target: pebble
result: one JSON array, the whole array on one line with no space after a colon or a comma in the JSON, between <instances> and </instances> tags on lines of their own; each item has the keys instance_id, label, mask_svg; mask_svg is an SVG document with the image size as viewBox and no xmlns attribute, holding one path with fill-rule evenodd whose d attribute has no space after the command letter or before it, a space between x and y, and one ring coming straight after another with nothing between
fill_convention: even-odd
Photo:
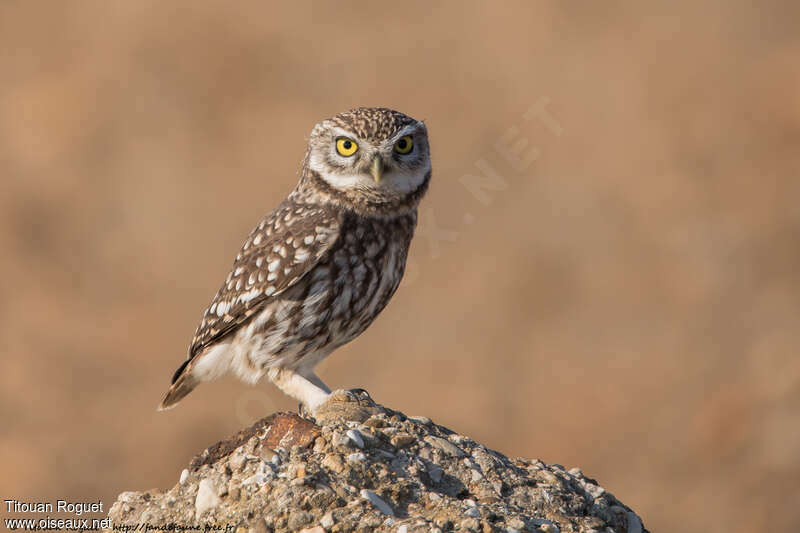
<instances>
[{"instance_id":1,"label":"pebble","mask_svg":"<svg viewBox=\"0 0 800 533\"><path fill-rule=\"evenodd\" d=\"M541 470L536 472L536 478L542 481L551 485L559 485L559 479L556 475L549 471L545 470Z\"/></svg>"},{"instance_id":2,"label":"pebble","mask_svg":"<svg viewBox=\"0 0 800 533\"><path fill-rule=\"evenodd\" d=\"M266 522L262 517L254 522L248 530L248 533L267 533L270 531L267 526Z\"/></svg>"},{"instance_id":3,"label":"pebble","mask_svg":"<svg viewBox=\"0 0 800 533\"><path fill-rule=\"evenodd\" d=\"M402 525L397 529L397 533L408 533L408 526L406 525Z\"/></svg>"},{"instance_id":4,"label":"pebble","mask_svg":"<svg viewBox=\"0 0 800 533\"><path fill-rule=\"evenodd\" d=\"M189 477L189 473L188 469L183 469L180 475L179 482L181 485L185 484Z\"/></svg>"},{"instance_id":5,"label":"pebble","mask_svg":"<svg viewBox=\"0 0 800 533\"><path fill-rule=\"evenodd\" d=\"M238 453L234 453L229 460L229 466L233 472L240 472L247 461L247 457L244 454Z\"/></svg>"},{"instance_id":6,"label":"pebble","mask_svg":"<svg viewBox=\"0 0 800 533\"><path fill-rule=\"evenodd\" d=\"M266 461L271 461L275 458L278 457L277 453L272 449L268 447L264 446L261 450L259 454L262 459Z\"/></svg>"},{"instance_id":7,"label":"pebble","mask_svg":"<svg viewBox=\"0 0 800 533\"><path fill-rule=\"evenodd\" d=\"M262 486L266 484L270 478L264 473L257 473L245 479L243 482L244 485L255 485Z\"/></svg>"},{"instance_id":8,"label":"pebble","mask_svg":"<svg viewBox=\"0 0 800 533\"><path fill-rule=\"evenodd\" d=\"M464 436L456 434L452 434L448 436L448 439L452 442L458 445L463 445L469 442L470 439Z\"/></svg>"},{"instance_id":9,"label":"pebble","mask_svg":"<svg viewBox=\"0 0 800 533\"><path fill-rule=\"evenodd\" d=\"M384 418L378 415L373 415L364 422L365 425L375 428L381 428L386 427L387 424Z\"/></svg>"},{"instance_id":10,"label":"pebble","mask_svg":"<svg viewBox=\"0 0 800 533\"><path fill-rule=\"evenodd\" d=\"M215 487L213 481L209 479L204 479L199 482L195 505L196 517L199 517L206 512L214 508L221 503Z\"/></svg>"},{"instance_id":11,"label":"pebble","mask_svg":"<svg viewBox=\"0 0 800 533\"><path fill-rule=\"evenodd\" d=\"M330 453L332 454L327 454L321 463L323 467L335 472L340 473L344 470L344 464L340 456L337 454Z\"/></svg>"},{"instance_id":12,"label":"pebble","mask_svg":"<svg viewBox=\"0 0 800 533\"><path fill-rule=\"evenodd\" d=\"M346 432L346 435L353 444L359 448L364 449L364 441L360 432L356 429L351 429Z\"/></svg>"},{"instance_id":13,"label":"pebble","mask_svg":"<svg viewBox=\"0 0 800 533\"><path fill-rule=\"evenodd\" d=\"M416 441L415 437L409 434L405 433L399 433L391 437L390 442L395 448L402 448L407 446L411 444Z\"/></svg>"},{"instance_id":14,"label":"pebble","mask_svg":"<svg viewBox=\"0 0 800 533\"><path fill-rule=\"evenodd\" d=\"M424 416L409 416L408 419L424 425L430 425L433 421L429 418Z\"/></svg>"},{"instance_id":15,"label":"pebble","mask_svg":"<svg viewBox=\"0 0 800 533\"><path fill-rule=\"evenodd\" d=\"M586 492L590 494L594 499L601 497L605 492L605 488L590 483L586 483L585 488Z\"/></svg>"},{"instance_id":16,"label":"pebble","mask_svg":"<svg viewBox=\"0 0 800 533\"><path fill-rule=\"evenodd\" d=\"M125 503L134 503L138 501L139 493L131 491L127 491L119 494L118 501Z\"/></svg>"},{"instance_id":17,"label":"pebble","mask_svg":"<svg viewBox=\"0 0 800 533\"><path fill-rule=\"evenodd\" d=\"M332 435L331 442L334 447L349 447L351 442L348 436L342 433L337 432Z\"/></svg>"},{"instance_id":18,"label":"pebble","mask_svg":"<svg viewBox=\"0 0 800 533\"><path fill-rule=\"evenodd\" d=\"M477 507L470 507L470 508L466 510L464 514L469 517L476 518L480 518L480 513Z\"/></svg>"},{"instance_id":19,"label":"pebble","mask_svg":"<svg viewBox=\"0 0 800 533\"><path fill-rule=\"evenodd\" d=\"M439 437L427 435L424 440L434 447L439 449L445 453L449 455L457 457L461 457L465 455L461 449L450 442L449 441Z\"/></svg>"},{"instance_id":20,"label":"pebble","mask_svg":"<svg viewBox=\"0 0 800 533\"><path fill-rule=\"evenodd\" d=\"M360 463L366 461L366 455L360 452L356 452L356 453L349 454L347 457L347 461L353 463Z\"/></svg>"},{"instance_id":21,"label":"pebble","mask_svg":"<svg viewBox=\"0 0 800 533\"><path fill-rule=\"evenodd\" d=\"M335 521L333 517L333 512L329 511L321 518L320 523L321 526L327 529L331 529L335 525Z\"/></svg>"},{"instance_id":22,"label":"pebble","mask_svg":"<svg viewBox=\"0 0 800 533\"><path fill-rule=\"evenodd\" d=\"M362 497L368 500L379 510L383 513L390 516L394 516L394 513L391 507L373 491L366 489L362 489L360 493Z\"/></svg>"},{"instance_id":23,"label":"pebble","mask_svg":"<svg viewBox=\"0 0 800 533\"><path fill-rule=\"evenodd\" d=\"M443 470L437 465L431 464L426 467L430 480L437 484L442 480L443 476Z\"/></svg>"}]
</instances>

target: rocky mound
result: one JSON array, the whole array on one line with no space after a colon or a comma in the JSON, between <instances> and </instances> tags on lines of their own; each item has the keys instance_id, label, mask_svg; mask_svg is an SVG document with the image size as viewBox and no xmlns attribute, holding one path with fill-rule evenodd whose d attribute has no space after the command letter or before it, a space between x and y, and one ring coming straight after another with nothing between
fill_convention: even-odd
<instances>
[{"instance_id":1,"label":"rocky mound","mask_svg":"<svg viewBox=\"0 0 800 533\"><path fill-rule=\"evenodd\" d=\"M421 532L426 531L519 532L645 532L640 517L580 471L529 459L512 459L422 417L410 417L374 403L364 391L335 393L335 399L314 421L291 413L276 413L200 453L180 476L180 482L168 491L124 492L109 511L116 530L138 525L140 531L201 530L265 532L303 531L310 533L365 531Z\"/></svg>"}]
</instances>

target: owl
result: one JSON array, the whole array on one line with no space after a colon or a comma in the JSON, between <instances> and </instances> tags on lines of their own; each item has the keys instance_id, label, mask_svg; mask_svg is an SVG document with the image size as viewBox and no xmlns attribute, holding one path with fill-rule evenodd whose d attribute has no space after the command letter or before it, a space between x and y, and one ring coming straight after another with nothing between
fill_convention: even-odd
<instances>
[{"instance_id":1,"label":"owl","mask_svg":"<svg viewBox=\"0 0 800 533\"><path fill-rule=\"evenodd\" d=\"M312 414L330 398L331 391L314 372L315 366L339 347L360 336L386 306L402 279L410 243L417 223L417 208L431 180L431 161L426 124L392 109L364 107L341 113L316 125L312 130L295 189L252 230L235 259L231 271L206 310L190 345L187 359L178 368L159 409L170 409L200 383L232 373L251 385L266 377L286 394L301 402Z\"/></svg>"}]
</instances>

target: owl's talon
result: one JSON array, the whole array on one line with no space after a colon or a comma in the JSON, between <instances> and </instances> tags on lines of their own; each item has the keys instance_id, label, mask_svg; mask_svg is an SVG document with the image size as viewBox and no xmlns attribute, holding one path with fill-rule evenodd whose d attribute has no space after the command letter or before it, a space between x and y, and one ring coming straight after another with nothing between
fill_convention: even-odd
<instances>
[{"instance_id":1,"label":"owl's talon","mask_svg":"<svg viewBox=\"0 0 800 533\"><path fill-rule=\"evenodd\" d=\"M327 400L315 409L313 415L317 422L323 424L328 420L342 418L346 420L362 422L374 414L380 411L380 409L369 396L367 392L362 389L348 390L338 389L331 392Z\"/></svg>"},{"instance_id":2,"label":"owl's talon","mask_svg":"<svg viewBox=\"0 0 800 533\"><path fill-rule=\"evenodd\" d=\"M369 402L374 403L368 391L362 388L355 388L347 390L351 393L359 400L365 399Z\"/></svg>"}]
</instances>

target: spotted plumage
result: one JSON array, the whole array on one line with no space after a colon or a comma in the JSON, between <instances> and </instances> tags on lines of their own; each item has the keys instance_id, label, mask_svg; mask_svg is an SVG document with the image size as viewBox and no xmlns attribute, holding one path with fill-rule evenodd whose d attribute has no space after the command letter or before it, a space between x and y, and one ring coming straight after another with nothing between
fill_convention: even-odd
<instances>
[{"instance_id":1,"label":"spotted plumage","mask_svg":"<svg viewBox=\"0 0 800 533\"><path fill-rule=\"evenodd\" d=\"M188 357L176 372L160 408L171 407L202 382L232 372L246 382L254 383L266 376L287 394L301 400L312 412L325 402L331 392L313 372L314 366L339 347L360 335L386 306L402 278L417 218L416 208L427 189L431 174L426 125L399 112L383 108L361 108L339 114L314 126L297 185L290 195L253 229L235 259L233 267L204 314L190 346Z\"/></svg>"}]
</instances>

